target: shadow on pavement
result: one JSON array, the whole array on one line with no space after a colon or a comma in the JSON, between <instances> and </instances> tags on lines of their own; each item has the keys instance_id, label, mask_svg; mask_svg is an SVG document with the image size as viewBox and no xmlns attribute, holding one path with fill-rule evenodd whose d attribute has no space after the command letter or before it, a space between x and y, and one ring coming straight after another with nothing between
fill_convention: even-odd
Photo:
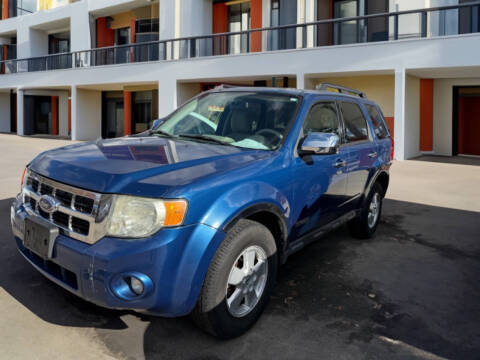
<instances>
[{"instance_id":1,"label":"shadow on pavement","mask_svg":"<svg viewBox=\"0 0 480 360\"><path fill-rule=\"evenodd\" d=\"M280 270L276 289L266 311L254 328L242 337L229 341L220 341L199 331L188 318L168 319L141 316L133 313L106 310L84 302L43 278L17 253L7 223L11 199L0 201L0 224L4 230L0 254L3 270L0 274L0 285L13 297L45 321L61 325L96 328L100 339L116 354L127 354L132 358L163 359L272 359L305 359L318 358L335 359L434 358L477 359L480 351L480 284L477 277L480 272L480 245L478 241L480 213L436 207L385 199L383 220L374 239L362 241L351 238L346 228L341 228L296 254ZM141 350L132 355L132 343Z\"/></svg>"},{"instance_id":2,"label":"shadow on pavement","mask_svg":"<svg viewBox=\"0 0 480 360\"><path fill-rule=\"evenodd\" d=\"M120 318L121 312L104 309L84 301L48 280L35 270L22 256L17 250L10 227L10 208L13 198L0 200L0 228L2 229L0 245L0 263L2 267L0 274L0 286L25 307L42 319L53 324L77 327L94 327L112 329L121 329L127 327Z\"/></svg>"},{"instance_id":3,"label":"shadow on pavement","mask_svg":"<svg viewBox=\"0 0 480 360\"><path fill-rule=\"evenodd\" d=\"M450 164L465 165L480 166L480 157L456 156L448 156L422 155L410 160L417 161L421 161L439 163Z\"/></svg>"}]
</instances>

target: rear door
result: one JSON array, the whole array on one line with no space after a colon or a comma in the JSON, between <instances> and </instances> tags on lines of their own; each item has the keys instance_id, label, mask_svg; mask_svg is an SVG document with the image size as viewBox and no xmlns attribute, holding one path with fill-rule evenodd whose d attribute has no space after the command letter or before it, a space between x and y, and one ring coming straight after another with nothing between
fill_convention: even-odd
<instances>
[{"instance_id":1,"label":"rear door","mask_svg":"<svg viewBox=\"0 0 480 360\"><path fill-rule=\"evenodd\" d=\"M376 139L379 163L385 164L389 163L390 159L390 153L391 141L389 132L383 114L381 110L377 105L365 103L364 105L370 117L374 135Z\"/></svg>"},{"instance_id":2,"label":"rear door","mask_svg":"<svg viewBox=\"0 0 480 360\"><path fill-rule=\"evenodd\" d=\"M375 172L374 168L378 155L377 146L372 134L367 120L368 114L364 110L359 103L353 100L342 100L338 103L340 108L345 130L345 143L344 147L348 149L348 158L346 171L348 175L346 194L349 202L348 209L356 208L360 199L369 180Z\"/></svg>"}]
</instances>

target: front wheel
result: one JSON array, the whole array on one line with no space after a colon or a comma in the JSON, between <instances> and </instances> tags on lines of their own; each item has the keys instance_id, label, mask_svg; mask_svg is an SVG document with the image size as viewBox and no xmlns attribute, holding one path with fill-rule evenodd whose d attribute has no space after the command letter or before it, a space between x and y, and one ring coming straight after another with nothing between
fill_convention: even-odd
<instances>
[{"instance_id":1,"label":"front wheel","mask_svg":"<svg viewBox=\"0 0 480 360\"><path fill-rule=\"evenodd\" d=\"M255 323L263 311L267 303L274 284L277 270L277 251L275 241L271 233L265 226L253 221L242 219L228 232L227 236L215 254L208 271L196 306L192 314L192 318L198 326L216 336L223 338L231 338L241 335Z\"/></svg>"},{"instance_id":2,"label":"front wheel","mask_svg":"<svg viewBox=\"0 0 480 360\"><path fill-rule=\"evenodd\" d=\"M375 232L381 217L382 204L384 193L382 186L377 181L372 187L368 196L362 207L358 216L349 222L349 228L352 235L358 238L365 239L372 237Z\"/></svg>"}]
</instances>

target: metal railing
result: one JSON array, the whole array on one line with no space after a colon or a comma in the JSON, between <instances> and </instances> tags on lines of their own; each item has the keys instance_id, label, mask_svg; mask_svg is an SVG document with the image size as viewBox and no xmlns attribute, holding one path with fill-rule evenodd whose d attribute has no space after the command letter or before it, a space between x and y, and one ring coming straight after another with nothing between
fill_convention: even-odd
<instances>
[{"instance_id":1,"label":"metal railing","mask_svg":"<svg viewBox=\"0 0 480 360\"><path fill-rule=\"evenodd\" d=\"M463 34L480 32L480 0L475 2L446 6L404 11L374 14L354 17L329 19L299 24L286 25L235 32L186 37L125 45L99 48L69 53L58 54L26 59L0 61L2 73L12 73L89 67L168 60L175 60L202 57L218 56L254 52L264 52L288 49L298 49L349 44L357 44L382 41L392 41L408 38L428 38L449 35ZM452 28L450 24L452 15L458 19L458 27Z\"/></svg>"}]
</instances>

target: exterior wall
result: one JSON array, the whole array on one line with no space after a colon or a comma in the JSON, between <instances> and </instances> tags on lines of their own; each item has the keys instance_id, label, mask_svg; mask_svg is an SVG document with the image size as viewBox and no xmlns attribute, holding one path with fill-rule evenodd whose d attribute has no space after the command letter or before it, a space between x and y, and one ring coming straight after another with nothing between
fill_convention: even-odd
<instances>
[{"instance_id":1,"label":"exterior wall","mask_svg":"<svg viewBox=\"0 0 480 360\"><path fill-rule=\"evenodd\" d=\"M435 154L439 155L452 156L452 141L453 133L452 135L453 99L453 86L480 86L480 78L453 78L451 79L435 79L434 86L434 123L433 127L434 131L434 140L433 149Z\"/></svg>"},{"instance_id":2,"label":"exterior wall","mask_svg":"<svg viewBox=\"0 0 480 360\"><path fill-rule=\"evenodd\" d=\"M334 83L340 85L360 90L366 93L367 97L375 101L381 108L385 117L394 117L394 97L395 79L393 75L369 75L361 76L339 77L328 77L311 79L310 88L314 88L318 84L326 82Z\"/></svg>"},{"instance_id":3,"label":"exterior wall","mask_svg":"<svg viewBox=\"0 0 480 360\"><path fill-rule=\"evenodd\" d=\"M183 104L193 97L200 93L202 91L200 83L178 83L177 86L177 106L179 106Z\"/></svg>"},{"instance_id":4,"label":"exterior wall","mask_svg":"<svg viewBox=\"0 0 480 360\"><path fill-rule=\"evenodd\" d=\"M0 93L0 133L3 132L9 132L11 131L10 126L11 128L10 120L11 122L10 114L11 116L10 109L10 93L4 92L5 93Z\"/></svg>"},{"instance_id":5,"label":"exterior wall","mask_svg":"<svg viewBox=\"0 0 480 360\"><path fill-rule=\"evenodd\" d=\"M72 140L92 140L101 137L101 118L102 110L101 112L102 102L101 91L78 89L73 87L72 92Z\"/></svg>"}]
</instances>

